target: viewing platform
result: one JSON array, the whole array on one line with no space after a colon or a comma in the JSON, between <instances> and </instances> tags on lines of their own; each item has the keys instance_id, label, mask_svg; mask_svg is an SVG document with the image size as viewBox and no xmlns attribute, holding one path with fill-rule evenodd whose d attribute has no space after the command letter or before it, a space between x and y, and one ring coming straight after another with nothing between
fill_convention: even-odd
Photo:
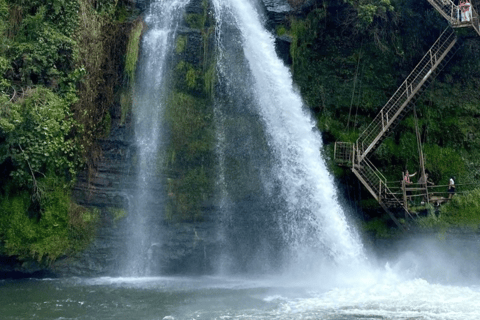
<instances>
[{"instance_id":1,"label":"viewing platform","mask_svg":"<svg viewBox=\"0 0 480 320\"><path fill-rule=\"evenodd\" d=\"M448 0L426 0L450 23L453 28L472 27L480 36L480 22L478 14L471 2L467 2L464 4L455 5L454 1Z\"/></svg>"},{"instance_id":2,"label":"viewing platform","mask_svg":"<svg viewBox=\"0 0 480 320\"><path fill-rule=\"evenodd\" d=\"M371 153L376 150L381 143L393 130L413 107L416 100L453 56L458 48L456 34L454 28L471 27L480 35L480 22L477 12L471 3L467 2L456 5L450 0L427 0L449 23L451 27L447 27L413 70L365 130L359 136L356 142L335 142L334 158L338 166L348 166L370 193L374 197L401 229L405 229L398 221L391 209L404 211L406 216L411 216L408 207L408 198L406 194L411 192L412 188L407 188L403 184L401 192L391 190L400 187L400 185L393 187L367 157ZM427 203L434 199L437 204L444 202L442 197L431 198L428 194L428 187L425 185L414 188L416 192L425 197Z\"/></svg>"}]
</instances>

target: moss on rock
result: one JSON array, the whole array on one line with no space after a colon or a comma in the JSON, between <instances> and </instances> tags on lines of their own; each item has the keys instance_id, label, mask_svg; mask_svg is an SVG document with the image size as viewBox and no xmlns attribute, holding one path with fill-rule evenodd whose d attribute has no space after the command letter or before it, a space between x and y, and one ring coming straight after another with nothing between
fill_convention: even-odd
<instances>
[{"instance_id":1,"label":"moss on rock","mask_svg":"<svg viewBox=\"0 0 480 320\"><path fill-rule=\"evenodd\" d=\"M0 240L3 245L2 254L18 257L21 261L35 260L40 263L49 264L64 255L70 255L85 249L94 237L99 215L98 211L86 209L72 202L68 187L54 178L48 177L39 181L43 190L42 197L34 202L27 191L8 193L0 197ZM42 208L40 216L36 215L38 205Z\"/></svg>"},{"instance_id":2,"label":"moss on rock","mask_svg":"<svg viewBox=\"0 0 480 320\"><path fill-rule=\"evenodd\" d=\"M189 28L196 29L192 34L181 35L177 38L174 62L175 64L172 91L168 99L165 114L166 125L170 130L170 137L168 149L164 156L165 171L169 176L167 180L167 203L164 217L169 221L200 221L206 219L205 204L213 197L214 179L215 138L213 130L213 90L215 79L215 68L213 50L210 50L213 31L212 17L208 10L208 2L203 0L204 14L188 14L184 17ZM193 51L200 58L197 63L187 59ZM203 41L188 41L189 37L198 37L199 30Z\"/></svg>"}]
</instances>

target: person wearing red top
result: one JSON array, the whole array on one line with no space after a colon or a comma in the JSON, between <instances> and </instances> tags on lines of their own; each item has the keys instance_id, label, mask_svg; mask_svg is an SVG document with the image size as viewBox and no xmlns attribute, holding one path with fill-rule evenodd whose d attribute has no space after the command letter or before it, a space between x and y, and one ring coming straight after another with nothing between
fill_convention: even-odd
<instances>
[{"instance_id":1,"label":"person wearing red top","mask_svg":"<svg viewBox=\"0 0 480 320\"><path fill-rule=\"evenodd\" d=\"M411 180L409 179L414 176L415 176L417 172L416 172L413 174L409 174L409 172L407 169L404 176L405 187L407 199L409 201L411 201L412 196L412 192L407 188L407 185L412 184Z\"/></svg>"},{"instance_id":2,"label":"person wearing red top","mask_svg":"<svg viewBox=\"0 0 480 320\"><path fill-rule=\"evenodd\" d=\"M461 11L461 21L463 22L470 21L472 17L471 8L471 3L468 1L470 0L460 0L460 2L458 6L460 11Z\"/></svg>"}]
</instances>

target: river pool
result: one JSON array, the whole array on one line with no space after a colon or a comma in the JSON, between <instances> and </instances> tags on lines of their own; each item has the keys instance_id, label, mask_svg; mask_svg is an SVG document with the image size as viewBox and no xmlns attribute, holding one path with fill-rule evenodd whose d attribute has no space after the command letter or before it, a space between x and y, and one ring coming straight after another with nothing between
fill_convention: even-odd
<instances>
[{"instance_id":1,"label":"river pool","mask_svg":"<svg viewBox=\"0 0 480 320\"><path fill-rule=\"evenodd\" d=\"M217 276L181 277L114 278L108 277L83 279L79 278L6 280L0 281L0 320L35 319L189 319L377 319L430 319L475 320L480 319L480 286L432 283L420 278L401 277L387 265L383 271L367 272L363 277L343 275L325 272L321 275L305 277L269 276L241 278Z\"/></svg>"}]
</instances>

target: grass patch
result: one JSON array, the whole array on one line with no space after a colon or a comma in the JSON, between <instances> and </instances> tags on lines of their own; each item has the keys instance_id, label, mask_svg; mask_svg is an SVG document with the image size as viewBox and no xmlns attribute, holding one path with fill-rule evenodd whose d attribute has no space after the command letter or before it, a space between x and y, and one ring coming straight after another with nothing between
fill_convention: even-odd
<instances>
[{"instance_id":1,"label":"grass patch","mask_svg":"<svg viewBox=\"0 0 480 320\"><path fill-rule=\"evenodd\" d=\"M477 231L480 226L480 188L467 192L462 195L455 195L450 202L442 207L440 211L442 220L451 225L471 228Z\"/></svg>"},{"instance_id":2,"label":"grass patch","mask_svg":"<svg viewBox=\"0 0 480 320\"><path fill-rule=\"evenodd\" d=\"M58 182L56 178L47 177L40 181L45 192L39 202L32 201L28 191L16 192L12 195L7 194L0 198L0 241L4 244L2 253L11 256L16 256L23 261L34 260L44 264L49 264L61 256L72 254L86 248L94 236L99 215L99 211L91 211L71 202L69 189L66 184ZM40 215L34 214L39 211Z\"/></svg>"},{"instance_id":3,"label":"grass patch","mask_svg":"<svg viewBox=\"0 0 480 320\"><path fill-rule=\"evenodd\" d=\"M433 211L433 207L428 210L429 212L427 216L416 219L416 222L419 227L430 230L444 232L451 228L456 228L458 227L467 229L471 231L477 231L480 227L480 189L476 189L461 195L455 195L450 202L442 206L437 216Z\"/></svg>"}]
</instances>

